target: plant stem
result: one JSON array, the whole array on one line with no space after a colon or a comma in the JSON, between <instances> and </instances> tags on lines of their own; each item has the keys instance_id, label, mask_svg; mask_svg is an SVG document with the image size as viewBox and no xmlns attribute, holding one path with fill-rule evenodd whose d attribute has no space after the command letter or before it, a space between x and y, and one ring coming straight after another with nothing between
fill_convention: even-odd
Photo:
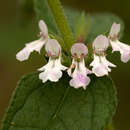
<instances>
[{"instance_id":1,"label":"plant stem","mask_svg":"<svg viewBox=\"0 0 130 130\"><path fill-rule=\"evenodd\" d=\"M74 42L74 39L70 28L68 24L62 8L61 5L60 1L58 0L47 0L48 2L48 4L50 8L55 20L60 33L61 33L61 35L62 37L66 48L64 48L68 50L66 51L69 51Z\"/></svg>"}]
</instances>

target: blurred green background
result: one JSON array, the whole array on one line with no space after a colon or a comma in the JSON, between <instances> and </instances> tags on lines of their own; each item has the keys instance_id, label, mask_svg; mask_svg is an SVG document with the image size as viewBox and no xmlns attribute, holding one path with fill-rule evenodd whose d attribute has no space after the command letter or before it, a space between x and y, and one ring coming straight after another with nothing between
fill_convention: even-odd
<instances>
[{"instance_id":1,"label":"blurred green background","mask_svg":"<svg viewBox=\"0 0 130 130\"><path fill-rule=\"evenodd\" d=\"M16 86L17 82L23 74L25 74L34 71L43 65L43 60L41 56L36 53L32 54L29 60L21 63L15 59L15 54L23 47L26 42L32 41L37 38L38 29L34 13L32 9L32 5L30 5L30 0L26 0L28 4L24 7L23 2L24 0L8 0L4 1L1 1L0 8L0 84L1 82L0 91L0 122L7 108L13 91ZM111 75L114 80L117 87L118 93L118 107L117 112L114 118L114 125L117 130L130 130L130 125L129 127L130 121L130 93L129 95L130 87L130 61L126 64L121 63L119 55L115 61L118 67L112 71ZM110 1L102 0L61 0L63 5L69 6L81 10L83 10L89 13L106 12L111 12L115 14L124 20L125 26L125 31L124 36L121 40L128 44L130 43L130 0L108 0Z\"/></svg>"}]
</instances>

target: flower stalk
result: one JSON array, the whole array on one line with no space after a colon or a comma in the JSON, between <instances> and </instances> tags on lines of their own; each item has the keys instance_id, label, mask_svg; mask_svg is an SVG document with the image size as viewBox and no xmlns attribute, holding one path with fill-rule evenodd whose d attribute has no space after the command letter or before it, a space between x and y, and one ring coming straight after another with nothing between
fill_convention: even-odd
<instances>
[{"instance_id":1,"label":"flower stalk","mask_svg":"<svg viewBox=\"0 0 130 130\"><path fill-rule=\"evenodd\" d=\"M58 29L61 34L62 37L64 41L65 47L67 50L71 50L70 49L74 42L74 39L70 28L68 24L62 8L61 5L60 1L58 0L47 0L48 2L48 4L50 8L52 13L57 25Z\"/></svg>"}]
</instances>

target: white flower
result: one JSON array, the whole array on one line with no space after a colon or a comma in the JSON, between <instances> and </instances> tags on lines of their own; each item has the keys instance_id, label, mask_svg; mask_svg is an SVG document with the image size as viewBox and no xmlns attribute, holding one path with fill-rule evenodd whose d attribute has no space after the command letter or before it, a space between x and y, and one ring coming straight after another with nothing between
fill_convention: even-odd
<instances>
[{"instance_id":1,"label":"white flower","mask_svg":"<svg viewBox=\"0 0 130 130\"><path fill-rule=\"evenodd\" d=\"M118 40L118 34L120 30L120 24L113 23L113 24L110 31L109 36L110 43L112 47L114 53L114 51L119 51L121 55L121 61L125 63L129 61L127 60L130 60L130 46L123 43Z\"/></svg>"},{"instance_id":2,"label":"white flower","mask_svg":"<svg viewBox=\"0 0 130 130\"><path fill-rule=\"evenodd\" d=\"M86 46L82 43L77 43L73 45L71 49L71 51L73 58L72 64L70 68L68 70L68 75L72 77L72 79L70 81L70 86L75 87L73 88L78 88L83 87L85 90L87 85L88 86L91 80L90 79L87 75L92 73L91 72L91 71L86 68L85 66L84 57L88 52L88 50ZM74 70L72 73L72 69L74 68Z\"/></svg>"},{"instance_id":3,"label":"white flower","mask_svg":"<svg viewBox=\"0 0 130 130\"><path fill-rule=\"evenodd\" d=\"M105 36L101 35L100 35L94 40L93 44L94 54L94 59L90 65L91 67L92 65L92 71L97 77L101 77L105 75L108 75L108 72L111 72L111 69L108 67L115 67L117 66L111 63L106 59L105 52L107 50L108 46L109 45L108 40Z\"/></svg>"},{"instance_id":4,"label":"white flower","mask_svg":"<svg viewBox=\"0 0 130 130\"><path fill-rule=\"evenodd\" d=\"M34 41L26 44L24 48L19 52L16 54L16 59L20 61L23 61L28 59L30 55L33 51L36 51L40 53L41 48L42 48L47 41L48 39L48 30L46 25L43 20L40 20L39 23L39 28L41 32L40 33L40 39Z\"/></svg>"},{"instance_id":5,"label":"white flower","mask_svg":"<svg viewBox=\"0 0 130 130\"><path fill-rule=\"evenodd\" d=\"M53 39L49 40L46 44L45 47L47 54L49 57L49 61L46 65L39 69L37 70L42 71L44 71L40 73L39 76L39 77L42 81L44 83L48 80L52 81L53 82L57 82L62 76L62 70L66 70L68 68L64 66L61 63L61 48L59 44L55 39Z\"/></svg>"},{"instance_id":6,"label":"white flower","mask_svg":"<svg viewBox=\"0 0 130 130\"><path fill-rule=\"evenodd\" d=\"M113 64L107 60L105 56L98 56L94 54L94 58L93 62L89 65L93 67L92 70L92 71L97 77L101 77L105 75L108 75L108 72L111 72L111 69L108 67L115 67L117 66Z\"/></svg>"}]
</instances>

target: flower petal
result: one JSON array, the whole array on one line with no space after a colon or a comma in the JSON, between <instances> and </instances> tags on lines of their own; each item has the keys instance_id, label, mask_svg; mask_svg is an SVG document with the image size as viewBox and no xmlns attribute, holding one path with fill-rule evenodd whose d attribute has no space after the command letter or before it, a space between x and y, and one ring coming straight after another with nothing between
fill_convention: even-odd
<instances>
[{"instance_id":1,"label":"flower petal","mask_svg":"<svg viewBox=\"0 0 130 130\"><path fill-rule=\"evenodd\" d=\"M42 39L44 38L40 38L40 39L27 44L26 45L21 51L16 54L16 59L20 61L23 61L28 59L30 55L33 51L36 51L40 53L41 48L42 48L46 41L44 40Z\"/></svg>"},{"instance_id":2,"label":"flower petal","mask_svg":"<svg viewBox=\"0 0 130 130\"><path fill-rule=\"evenodd\" d=\"M68 75L71 76L72 74L72 69L70 67L67 71Z\"/></svg>"},{"instance_id":3,"label":"flower petal","mask_svg":"<svg viewBox=\"0 0 130 130\"><path fill-rule=\"evenodd\" d=\"M93 43L93 49L98 52L99 51L104 51L108 48L109 44L107 37L103 35L98 35L100 36L97 36Z\"/></svg>"},{"instance_id":4,"label":"flower petal","mask_svg":"<svg viewBox=\"0 0 130 130\"><path fill-rule=\"evenodd\" d=\"M75 67L76 63L74 59L73 58L72 63L70 67L67 71L68 75L71 76L72 74L72 69Z\"/></svg>"},{"instance_id":5,"label":"flower petal","mask_svg":"<svg viewBox=\"0 0 130 130\"><path fill-rule=\"evenodd\" d=\"M110 37L118 36L118 34L120 31L120 24L113 23L109 34Z\"/></svg>"},{"instance_id":6,"label":"flower petal","mask_svg":"<svg viewBox=\"0 0 130 130\"><path fill-rule=\"evenodd\" d=\"M125 52L121 54L121 61L125 63L129 61L130 59L130 53L129 52Z\"/></svg>"},{"instance_id":7,"label":"flower petal","mask_svg":"<svg viewBox=\"0 0 130 130\"><path fill-rule=\"evenodd\" d=\"M68 68L64 66L61 64L61 58L60 57L57 59L52 59L50 56L49 61L45 66L44 66L37 70L42 71L43 71L45 72L41 72L39 75L39 79L41 79L43 83L47 81L48 80L52 81L53 82L57 82L62 76L62 71L60 70L64 70Z\"/></svg>"},{"instance_id":8,"label":"flower petal","mask_svg":"<svg viewBox=\"0 0 130 130\"><path fill-rule=\"evenodd\" d=\"M115 41L110 40L110 43L112 47L112 52L119 51L121 51L120 46L118 44L117 40Z\"/></svg>"},{"instance_id":9,"label":"flower petal","mask_svg":"<svg viewBox=\"0 0 130 130\"><path fill-rule=\"evenodd\" d=\"M110 40L111 45L114 53L114 51L119 51L121 55L121 61L125 63L129 61L130 59L130 46L123 43L117 40L114 41Z\"/></svg>"},{"instance_id":10,"label":"flower petal","mask_svg":"<svg viewBox=\"0 0 130 130\"><path fill-rule=\"evenodd\" d=\"M58 69L56 70L55 68L54 70L49 72L48 75L49 80L53 82L57 82L62 76L62 71Z\"/></svg>"},{"instance_id":11,"label":"flower petal","mask_svg":"<svg viewBox=\"0 0 130 130\"><path fill-rule=\"evenodd\" d=\"M98 65L100 66L94 67L93 66L92 71L97 77L101 77L107 75L108 75L108 71L104 65L102 64Z\"/></svg>"},{"instance_id":12,"label":"flower petal","mask_svg":"<svg viewBox=\"0 0 130 130\"><path fill-rule=\"evenodd\" d=\"M86 69L86 73L88 74L92 74L92 71L87 68Z\"/></svg>"},{"instance_id":13,"label":"flower petal","mask_svg":"<svg viewBox=\"0 0 130 130\"><path fill-rule=\"evenodd\" d=\"M28 59L30 55L31 51L29 48L26 47L24 48L19 52L16 54L16 59L20 61L23 61Z\"/></svg>"},{"instance_id":14,"label":"flower petal","mask_svg":"<svg viewBox=\"0 0 130 130\"><path fill-rule=\"evenodd\" d=\"M94 66L92 67L97 66L101 63L100 62L99 56L98 56L94 54L94 59L91 63L90 66Z\"/></svg>"},{"instance_id":15,"label":"flower petal","mask_svg":"<svg viewBox=\"0 0 130 130\"><path fill-rule=\"evenodd\" d=\"M52 68L53 68L55 61L53 59L52 61L50 57L49 60L47 64L37 70L40 71L48 70Z\"/></svg>"},{"instance_id":16,"label":"flower petal","mask_svg":"<svg viewBox=\"0 0 130 130\"><path fill-rule=\"evenodd\" d=\"M44 84L47 80L49 80L53 82L57 82L62 76L62 72L61 71L57 69L58 70L54 69L52 70L45 70L45 71L40 73L39 75L39 79L41 79Z\"/></svg>"},{"instance_id":17,"label":"flower petal","mask_svg":"<svg viewBox=\"0 0 130 130\"><path fill-rule=\"evenodd\" d=\"M100 56L94 55L94 59L90 65L90 66L94 67L92 68L92 72L98 77L101 77L105 75L108 75L108 72L111 72L111 68L108 67L110 66L111 67L115 67L117 66L113 64L107 60L105 56Z\"/></svg>"},{"instance_id":18,"label":"flower petal","mask_svg":"<svg viewBox=\"0 0 130 130\"><path fill-rule=\"evenodd\" d=\"M60 55L58 59L56 59L55 63L56 61L55 65L56 63L57 68L59 68L59 69L64 71L65 70L69 67L67 67L62 65L61 62L61 57Z\"/></svg>"},{"instance_id":19,"label":"flower petal","mask_svg":"<svg viewBox=\"0 0 130 130\"><path fill-rule=\"evenodd\" d=\"M60 55L61 53L61 47L57 40L53 39L49 39L45 46L46 52L52 56L56 56L56 57Z\"/></svg>"},{"instance_id":20,"label":"flower petal","mask_svg":"<svg viewBox=\"0 0 130 130\"><path fill-rule=\"evenodd\" d=\"M48 73L47 72L43 72L39 74L39 79L41 79L44 84L48 79Z\"/></svg>"},{"instance_id":21,"label":"flower petal","mask_svg":"<svg viewBox=\"0 0 130 130\"><path fill-rule=\"evenodd\" d=\"M75 54L80 58L80 57L83 53L84 57L86 54L87 56L88 50L87 46L83 43L76 43L72 46L71 51L72 56L76 55Z\"/></svg>"},{"instance_id":22,"label":"flower petal","mask_svg":"<svg viewBox=\"0 0 130 130\"><path fill-rule=\"evenodd\" d=\"M90 73L90 69L89 71L85 66L85 64L84 59L79 62L75 61L74 60L73 58L73 62L72 65L74 62L75 66L75 69L73 73L71 72L72 70L71 69L73 68L68 69L68 75L72 77L72 79L70 81L70 86L75 87L73 88L77 88L84 87L82 88L86 89L86 85L87 87L90 82L90 78L86 75Z\"/></svg>"},{"instance_id":23,"label":"flower petal","mask_svg":"<svg viewBox=\"0 0 130 130\"><path fill-rule=\"evenodd\" d=\"M48 29L44 21L42 20L40 20L39 23L39 27L41 31L44 36L48 36Z\"/></svg>"},{"instance_id":24,"label":"flower petal","mask_svg":"<svg viewBox=\"0 0 130 130\"><path fill-rule=\"evenodd\" d=\"M105 56L101 56L101 59L102 63L106 66L115 67L117 66L113 64L107 60Z\"/></svg>"},{"instance_id":25,"label":"flower petal","mask_svg":"<svg viewBox=\"0 0 130 130\"><path fill-rule=\"evenodd\" d=\"M32 51L30 52L36 51L40 53L40 51L43 46L46 42L47 41L43 38L40 38L40 39L27 44L26 43L26 47L30 49Z\"/></svg>"},{"instance_id":26,"label":"flower petal","mask_svg":"<svg viewBox=\"0 0 130 130\"><path fill-rule=\"evenodd\" d=\"M75 87L73 88L77 88L84 87L82 88L86 89L86 85L87 87L90 82L90 78L87 76L83 76L85 75L79 74L77 73L70 81L70 86Z\"/></svg>"}]
</instances>

